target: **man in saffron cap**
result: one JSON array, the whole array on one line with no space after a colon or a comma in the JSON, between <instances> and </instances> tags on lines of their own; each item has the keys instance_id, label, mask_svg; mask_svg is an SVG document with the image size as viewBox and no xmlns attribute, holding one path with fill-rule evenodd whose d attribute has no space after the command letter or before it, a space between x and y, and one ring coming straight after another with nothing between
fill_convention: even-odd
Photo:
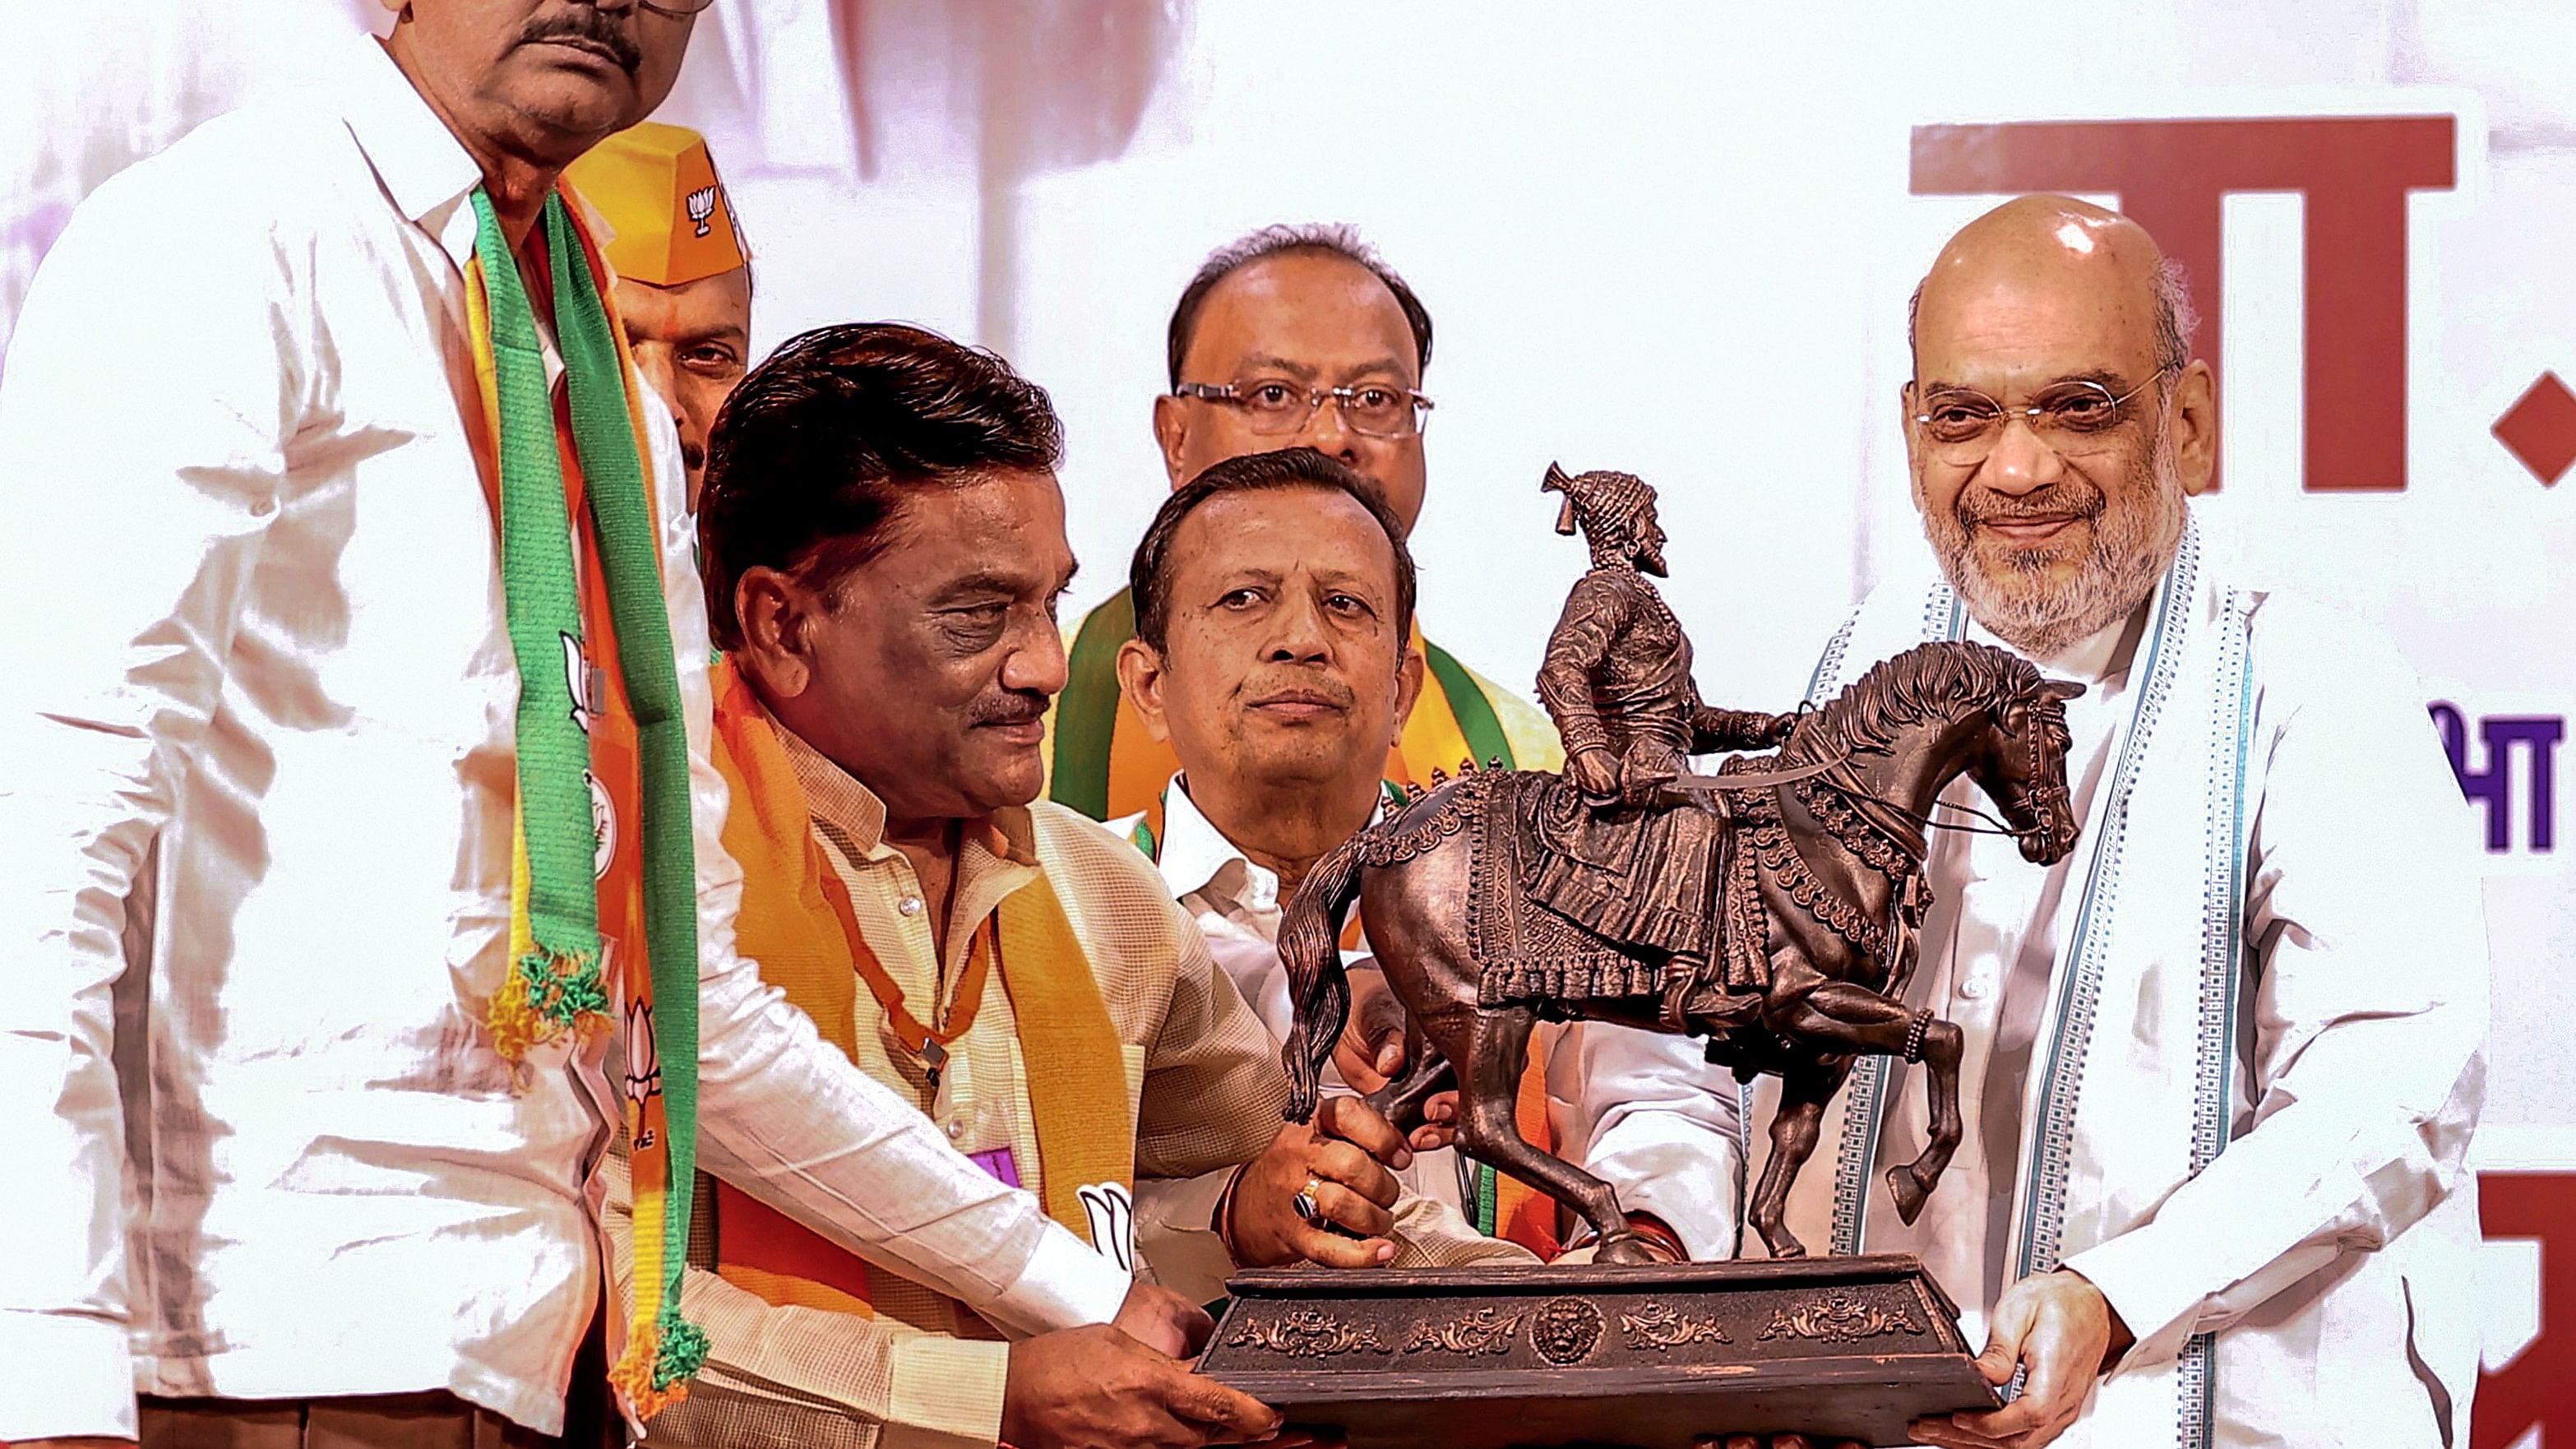
<instances>
[{"instance_id":1,"label":"man in saffron cap","mask_svg":"<svg viewBox=\"0 0 2576 1449\"><path fill-rule=\"evenodd\" d=\"M648 120L606 139L567 168L564 178L606 224L603 252L616 277L612 293L638 375L667 403L677 424L690 512L697 510L708 433L718 410L749 364L752 281L748 249L732 203L701 135L687 128Z\"/></svg>"},{"instance_id":2,"label":"man in saffron cap","mask_svg":"<svg viewBox=\"0 0 2576 1449\"><path fill-rule=\"evenodd\" d=\"M49 617L12 635L0 682L0 853L16 874L0 905L0 1134L17 1168L0 1277L0 1440L244 1446L599 1442L609 1379L637 1418L679 1396L706 1342L677 1312L700 1111L711 1163L851 1250L877 1254L1022 1334L1124 1318L1177 1353L1205 1316L1148 1286L955 1153L921 1113L828 1048L734 950L739 874L719 843L725 792L710 760L705 628L671 428L628 360L595 242L555 189L564 166L667 95L703 0L394 0L391 37L355 42L328 88L219 119L107 183L76 212L27 295L0 392L12 514L0 564ZM631 1311L604 1296L601 1164L622 1135L634 1170L642 1260Z\"/></svg>"}]
</instances>

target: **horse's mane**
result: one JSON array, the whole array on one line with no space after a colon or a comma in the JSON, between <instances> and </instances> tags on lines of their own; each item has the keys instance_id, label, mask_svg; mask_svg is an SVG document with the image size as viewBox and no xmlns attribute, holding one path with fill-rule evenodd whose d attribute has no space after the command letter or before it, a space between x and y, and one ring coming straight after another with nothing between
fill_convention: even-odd
<instances>
[{"instance_id":1,"label":"horse's mane","mask_svg":"<svg viewBox=\"0 0 2576 1449\"><path fill-rule=\"evenodd\" d=\"M1800 724L1783 759L1796 764L1887 746L1902 727L1926 721L1944 722L1958 718L1970 708L1988 708L2035 694L2045 681L2033 665L2004 649L1970 640L1921 645L1880 662Z\"/></svg>"}]
</instances>

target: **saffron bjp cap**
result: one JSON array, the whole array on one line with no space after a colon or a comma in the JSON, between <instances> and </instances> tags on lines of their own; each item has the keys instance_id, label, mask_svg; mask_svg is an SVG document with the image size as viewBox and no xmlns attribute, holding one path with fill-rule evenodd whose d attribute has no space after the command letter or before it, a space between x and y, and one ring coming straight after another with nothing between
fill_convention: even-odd
<instances>
[{"instance_id":1,"label":"saffron bjp cap","mask_svg":"<svg viewBox=\"0 0 2576 1449\"><path fill-rule=\"evenodd\" d=\"M689 128L647 121L607 138L567 168L565 180L607 225L606 259L620 278L660 286L678 286L745 266L747 259L733 211L702 135Z\"/></svg>"}]
</instances>

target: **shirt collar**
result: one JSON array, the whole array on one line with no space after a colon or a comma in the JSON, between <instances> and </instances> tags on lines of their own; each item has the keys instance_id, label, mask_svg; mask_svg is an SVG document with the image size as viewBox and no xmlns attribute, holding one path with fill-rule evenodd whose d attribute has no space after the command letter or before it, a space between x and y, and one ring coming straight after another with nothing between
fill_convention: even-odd
<instances>
[{"instance_id":1,"label":"shirt collar","mask_svg":"<svg viewBox=\"0 0 2576 1449\"><path fill-rule=\"evenodd\" d=\"M1220 883L1221 875L1226 893L1253 910L1266 910L1278 905L1279 879L1275 872L1251 862L1195 806L1189 796L1183 776L1175 774L1164 793L1164 821L1157 864L1174 898L1199 894Z\"/></svg>"},{"instance_id":2,"label":"shirt collar","mask_svg":"<svg viewBox=\"0 0 2576 1449\"><path fill-rule=\"evenodd\" d=\"M892 850L882 841L887 815L883 802L866 785L773 719L773 723L797 782L805 795L809 815L843 836L861 859L876 859ZM965 842L1009 863L1034 867L1037 863L1034 829L1029 812L1025 807L1001 810L984 821L971 822L964 834Z\"/></svg>"},{"instance_id":3,"label":"shirt collar","mask_svg":"<svg viewBox=\"0 0 2576 1449\"><path fill-rule=\"evenodd\" d=\"M343 118L393 204L409 219L439 240L461 271L472 256L477 226L467 197L483 180L478 163L452 134L376 39L360 36L348 65L342 67L341 104Z\"/></svg>"}]
</instances>

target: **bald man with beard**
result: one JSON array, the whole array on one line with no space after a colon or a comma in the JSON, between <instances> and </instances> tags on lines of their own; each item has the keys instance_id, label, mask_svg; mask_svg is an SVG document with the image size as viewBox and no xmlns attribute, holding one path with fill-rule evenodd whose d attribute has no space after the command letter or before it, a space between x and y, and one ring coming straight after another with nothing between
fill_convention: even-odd
<instances>
[{"instance_id":1,"label":"bald man with beard","mask_svg":"<svg viewBox=\"0 0 2576 1449\"><path fill-rule=\"evenodd\" d=\"M2042 195L2006 203L1954 236L1917 290L1902 417L1916 500L1939 574L1877 588L1826 647L1814 696L1827 699L1878 661L1930 638L1998 643L2088 691L2068 705L2068 774L2083 844L2055 868L2024 863L2011 838L1935 829L1927 870L1936 895L1908 1001L1962 1027L1964 1141L1947 1175L1911 1224L1872 1188L1925 1145L1923 1080L1865 1060L1832 1108L1769 1116L1773 1137L1874 1166L1869 1174L1807 1173L1780 1224L1752 1224L1778 1248L1789 1233L1817 1251L1920 1254L1989 1342L1978 1365L1994 1384L2027 1375L2009 1406L1916 1424L1918 1439L1943 1446L2451 1444L2463 1441L2479 1362L2471 1289L2478 1214L2466 1153L2482 1099L2487 1011L2484 927L2458 794L2424 710L2424 692L2382 631L2293 595L2261 588L2223 561L2188 501L2211 486L2219 415L2215 376L2189 349L2192 316L2180 274L2136 223L2080 200Z\"/></svg>"}]
</instances>

